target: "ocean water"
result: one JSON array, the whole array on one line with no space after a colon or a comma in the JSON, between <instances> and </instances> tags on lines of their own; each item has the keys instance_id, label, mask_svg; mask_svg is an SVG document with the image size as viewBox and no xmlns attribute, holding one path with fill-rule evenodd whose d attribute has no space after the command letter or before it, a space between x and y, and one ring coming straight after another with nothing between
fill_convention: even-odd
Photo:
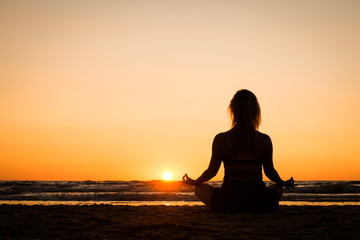
<instances>
[{"instance_id":1,"label":"ocean water","mask_svg":"<svg viewBox=\"0 0 360 240\"><path fill-rule=\"evenodd\" d=\"M155 180L153 181L0 181L0 204L17 204L32 205L36 204L45 205L57 205L61 204L70 205L86 205L99 204L122 205L204 205L194 194L192 186L186 185L179 181L167 181ZM360 181L298 181L296 187L290 190L285 189L280 205L291 205L295 206L314 205L320 206L337 205L356 205L360 206ZM223 183L220 181L213 181L209 183L218 187ZM271 182L265 182L267 185Z\"/></svg>"}]
</instances>

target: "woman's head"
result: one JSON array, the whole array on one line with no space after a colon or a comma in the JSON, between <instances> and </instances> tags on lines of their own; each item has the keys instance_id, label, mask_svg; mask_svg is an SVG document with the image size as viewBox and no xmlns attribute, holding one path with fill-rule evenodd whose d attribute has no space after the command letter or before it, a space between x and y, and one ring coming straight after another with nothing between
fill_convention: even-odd
<instances>
[{"instance_id":1,"label":"woman's head","mask_svg":"<svg viewBox=\"0 0 360 240\"><path fill-rule=\"evenodd\" d=\"M244 89L237 91L230 102L228 110L230 114L232 121L232 127L238 129L246 135L250 134L256 130L259 126L261 122L261 110L259 104L255 95L251 91Z\"/></svg>"}]
</instances>

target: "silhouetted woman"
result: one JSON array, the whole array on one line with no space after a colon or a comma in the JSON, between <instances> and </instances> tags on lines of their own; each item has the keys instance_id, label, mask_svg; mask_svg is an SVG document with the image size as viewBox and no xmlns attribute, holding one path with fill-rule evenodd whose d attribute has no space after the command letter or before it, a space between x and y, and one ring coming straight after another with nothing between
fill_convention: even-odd
<instances>
[{"instance_id":1,"label":"silhouetted woman","mask_svg":"<svg viewBox=\"0 0 360 240\"><path fill-rule=\"evenodd\" d=\"M229 131L216 135L213 142L211 160L209 166L198 179L194 180L188 177L186 173L183 177L184 182L191 185L195 185L195 195L202 201L213 211L222 212L272 212L278 209L279 201L283 192L283 187L290 187L294 186L294 182L292 178L284 182L280 177L274 167L272 157L273 153L271 140L269 136L257 131L261 121L261 112L259 104L255 95L251 92L247 90L239 90L233 97L229 106L229 110L232 120L232 127ZM225 172L224 181L220 189L204 183L214 177L220 168L221 162L224 163ZM262 168L263 166L265 175L276 184L266 187L262 179Z\"/></svg>"}]
</instances>

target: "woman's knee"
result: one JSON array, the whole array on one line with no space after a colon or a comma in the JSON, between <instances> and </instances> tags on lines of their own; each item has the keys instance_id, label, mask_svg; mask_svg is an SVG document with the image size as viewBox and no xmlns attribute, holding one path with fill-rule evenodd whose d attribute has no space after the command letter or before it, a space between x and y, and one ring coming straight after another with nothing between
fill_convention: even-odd
<instances>
[{"instance_id":1,"label":"woman's knee","mask_svg":"<svg viewBox=\"0 0 360 240\"><path fill-rule=\"evenodd\" d=\"M200 190L199 189L199 185L195 185L194 192L196 196L197 196Z\"/></svg>"},{"instance_id":2,"label":"woman's knee","mask_svg":"<svg viewBox=\"0 0 360 240\"><path fill-rule=\"evenodd\" d=\"M209 206L212 193L212 192L214 188L210 185L203 183L202 184L196 185L195 188L195 195L208 206Z\"/></svg>"},{"instance_id":3,"label":"woman's knee","mask_svg":"<svg viewBox=\"0 0 360 240\"><path fill-rule=\"evenodd\" d=\"M207 184L201 183L203 184L196 185L195 188L195 194L196 196L200 196L204 194L204 192L207 192L209 188L208 188Z\"/></svg>"},{"instance_id":4,"label":"woman's knee","mask_svg":"<svg viewBox=\"0 0 360 240\"><path fill-rule=\"evenodd\" d=\"M276 191L280 199L282 197L283 193L283 187L276 184L272 184L269 186L267 187Z\"/></svg>"}]
</instances>

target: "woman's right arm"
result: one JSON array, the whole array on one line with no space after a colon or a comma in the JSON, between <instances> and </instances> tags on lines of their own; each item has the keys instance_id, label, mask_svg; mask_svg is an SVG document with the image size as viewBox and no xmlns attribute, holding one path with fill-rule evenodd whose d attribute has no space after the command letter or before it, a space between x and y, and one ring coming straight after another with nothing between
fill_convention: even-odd
<instances>
[{"instance_id":1,"label":"woman's right arm","mask_svg":"<svg viewBox=\"0 0 360 240\"><path fill-rule=\"evenodd\" d=\"M278 173L275 169L273 163L273 148L271 140L269 136L265 135L266 137L266 141L265 139L266 145L266 155L263 163L264 171L265 175L272 181L276 183L281 186L283 186L284 182L280 177Z\"/></svg>"}]
</instances>

